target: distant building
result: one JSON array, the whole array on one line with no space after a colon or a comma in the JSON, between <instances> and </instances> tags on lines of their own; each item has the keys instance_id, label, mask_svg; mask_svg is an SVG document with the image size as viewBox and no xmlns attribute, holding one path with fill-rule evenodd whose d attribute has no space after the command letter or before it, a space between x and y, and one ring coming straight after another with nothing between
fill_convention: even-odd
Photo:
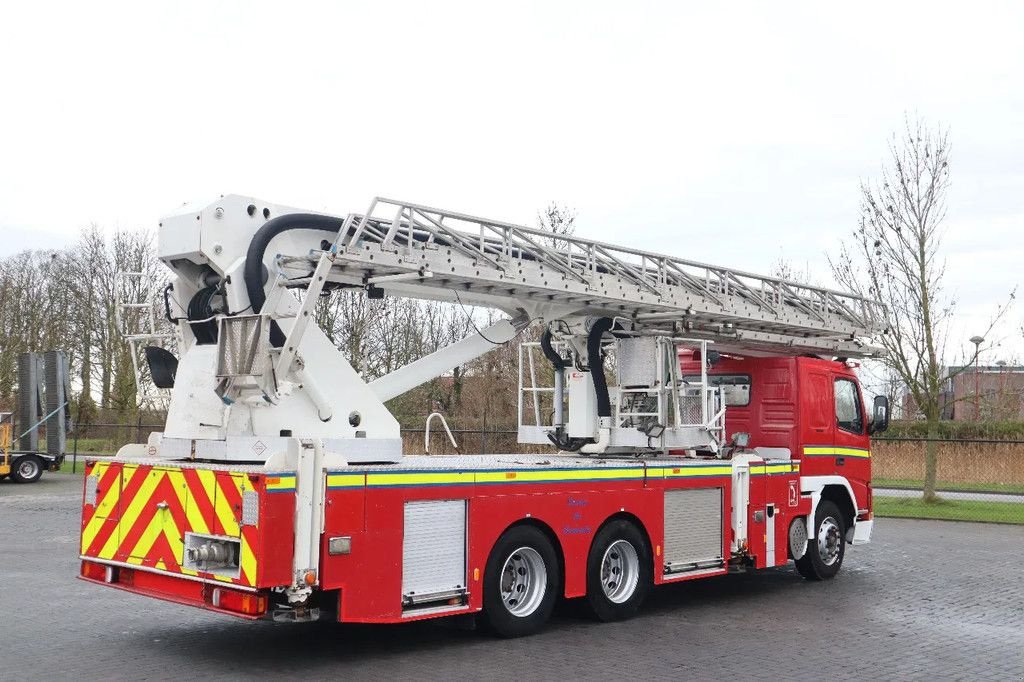
<instances>
[{"instance_id":1,"label":"distant building","mask_svg":"<svg viewBox=\"0 0 1024 682\"><path fill-rule=\"evenodd\" d=\"M941 408L941 419L957 421L990 420L999 421L1024 419L1024 366L998 364L989 366L956 366L948 368L940 400ZM908 419L923 418L908 391L903 397L903 415Z\"/></svg>"}]
</instances>

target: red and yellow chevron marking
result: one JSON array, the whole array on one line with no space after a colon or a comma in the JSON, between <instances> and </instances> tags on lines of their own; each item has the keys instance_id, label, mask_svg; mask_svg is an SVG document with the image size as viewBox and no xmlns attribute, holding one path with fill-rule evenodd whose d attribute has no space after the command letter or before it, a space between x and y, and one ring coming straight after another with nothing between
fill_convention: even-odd
<instances>
[{"instance_id":1,"label":"red and yellow chevron marking","mask_svg":"<svg viewBox=\"0 0 1024 682\"><path fill-rule=\"evenodd\" d=\"M252 525L240 526L243 491L253 487L245 475L231 472L143 465L115 462L97 462L88 475L96 478L96 505L84 505L81 539L81 555L116 561L225 582L256 586L257 566L254 548L257 536L257 527ZM237 579L196 572L183 567L184 537L187 532L235 537L241 540L240 575Z\"/></svg>"}]
</instances>

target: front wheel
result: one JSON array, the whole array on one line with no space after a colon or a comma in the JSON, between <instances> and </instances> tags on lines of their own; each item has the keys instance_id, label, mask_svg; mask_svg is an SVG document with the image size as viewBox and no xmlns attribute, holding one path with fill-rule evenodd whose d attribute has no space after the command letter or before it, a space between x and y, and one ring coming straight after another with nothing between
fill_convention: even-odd
<instances>
[{"instance_id":1,"label":"front wheel","mask_svg":"<svg viewBox=\"0 0 1024 682\"><path fill-rule=\"evenodd\" d=\"M815 514L814 533L809 535L807 549L803 556L795 562L797 570L806 580L821 580L833 578L840 570L845 554L845 531L843 517L835 503L828 500L821 500L818 505Z\"/></svg>"},{"instance_id":2,"label":"front wheel","mask_svg":"<svg viewBox=\"0 0 1024 682\"><path fill-rule=\"evenodd\" d=\"M43 469L41 460L35 456L29 455L19 458L15 463L11 475L12 479L16 482L21 483L33 483L41 478Z\"/></svg>"},{"instance_id":3,"label":"front wheel","mask_svg":"<svg viewBox=\"0 0 1024 682\"><path fill-rule=\"evenodd\" d=\"M557 555L548 538L539 530L531 526L518 526L510 529L501 536L490 553L484 573L483 619L489 630L502 637L517 637L535 633L543 627L553 611L559 587L559 576Z\"/></svg>"},{"instance_id":4,"label":"front wheel","mask_svg":"<svg viewBox=\"0 0 1024 682\"><path fill-rule=\"evenodd\" d=\"M649 551L645 537L635 525L625 520L615 520L604 527L595 538L589 554L587 568L587 599L591 610L598 619L604 621L624 620L636 614L646 597L652 583L652 571Z\"/></svg>"}]
</instances>

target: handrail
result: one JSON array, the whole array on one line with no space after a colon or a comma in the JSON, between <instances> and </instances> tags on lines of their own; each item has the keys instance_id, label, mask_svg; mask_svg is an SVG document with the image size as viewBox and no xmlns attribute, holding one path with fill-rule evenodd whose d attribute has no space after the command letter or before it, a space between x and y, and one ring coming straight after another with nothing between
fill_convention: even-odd
<instances>
[{"instance_id":1,"label":"handrail","mask_svg":"<svg viewBox=\"0 0 1024 682\"><path fill-rule=\"evenodd\" d=\"M457 450L458 446L444 416L439 412L433 412L427 417L426 422L424 436L424 452L429 455L430 424L434 417L439 417L446 432L453 447Z\"/></svg>"}]
</instances>

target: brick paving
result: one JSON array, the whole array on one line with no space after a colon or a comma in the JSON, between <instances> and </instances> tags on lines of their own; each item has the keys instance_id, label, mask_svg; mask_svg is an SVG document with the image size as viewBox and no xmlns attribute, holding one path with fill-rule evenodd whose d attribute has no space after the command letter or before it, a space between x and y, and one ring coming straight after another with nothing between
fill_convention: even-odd
<instances>
[{"instance_id":1,"label":"brick paving","mask_svg":"<svg viewBox=\"0 0 1024 682\"><path fill-rule=\"evenodd\" d=\"M292 675L310 679L630 679L901 679L1024 680L1024 527L889 519L878 520L873 544L849 550L843 572L832 582L810 584L784 568L655 589L640 616L624 623L598 624L587 619L575 603L562 606L543 634L520 640L496 640L455 623L436 622L391 626L249 623L76 581L79 477L50 473L35 485L0 484L0 679L213 680Z\"/></svg>"}]
</instances>

